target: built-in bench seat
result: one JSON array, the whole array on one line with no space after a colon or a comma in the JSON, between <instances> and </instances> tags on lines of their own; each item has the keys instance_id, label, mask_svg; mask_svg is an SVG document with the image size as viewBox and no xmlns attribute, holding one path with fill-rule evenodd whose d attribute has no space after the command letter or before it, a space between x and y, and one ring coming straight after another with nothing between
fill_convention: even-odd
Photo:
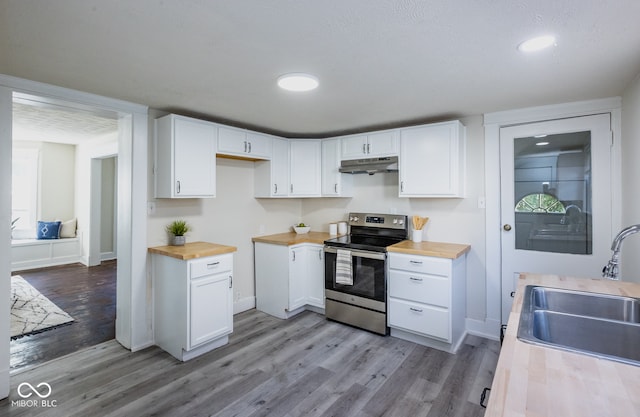
<instances>
[{"instance_id":1,"label":"built-in bench seat","mask_svg":"<svg viewBox=\"0 0 640 417\"><path fill-rule=\"evenodd\" d=\"M22 239L12 240L11 258L12 262L11 267L13 271L45 267L80 262L82 253L82 242L78 236L73 238L49 239L45 240L29 239Z\"/></svg>"}]
</instances>

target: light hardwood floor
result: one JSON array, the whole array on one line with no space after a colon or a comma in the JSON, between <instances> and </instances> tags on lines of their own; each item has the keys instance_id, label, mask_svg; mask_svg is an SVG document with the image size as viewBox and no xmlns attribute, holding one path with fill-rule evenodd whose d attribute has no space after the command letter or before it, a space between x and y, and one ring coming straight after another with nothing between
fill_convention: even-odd
<instances>
[{"instance_id":1,"label":"light hardwood floor","mask_svg":"<svg viewBox=\"0 0 640 417\"><path fill-rule=\"evenodd\" d=\"M383 337L326 320L322 315L307 311L285 322L254 310L234 316L234 331L229 344L186 363L181 363L155 346L132 354L113 340L12 375L10 398L0 401L0 415L7 416L262 416L346 416L353 417L390 416L414 417L421 416L482 416L485 410L478 404L483 388L491 384L500 346L499 342L468 336L456 356L391 337ZM17 388L23 381L33 386L45 381L52 387L45 406L55 403L56 407L19 407Z\"/></svg>"}]
</instances>

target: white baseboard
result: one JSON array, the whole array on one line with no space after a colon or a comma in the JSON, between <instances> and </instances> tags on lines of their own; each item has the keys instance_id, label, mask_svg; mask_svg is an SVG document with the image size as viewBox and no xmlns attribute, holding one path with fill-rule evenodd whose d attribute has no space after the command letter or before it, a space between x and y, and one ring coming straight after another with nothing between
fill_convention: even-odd
<instances>
[{"instance_id":1,"label":"white baseboard","mask_svg":"<svg viewBox=\"0 0 640 417\"><path fill-rule=\"evenodd\" d=\"M136 352L147 348L155 345L155 342L153 341L148 341L143 343L142 343L131 347L131 352Z\"/></svg>"},{"instance_id":2,"label":"white baseboard","mask_svg":"<svg viewBox=\"0 0 640 417\"><path fill-rule=\"evenodd\" d=\"M101 253L100 259L102 260L100 261L105 261L117 259L117 255L115 251L114 253L113 251L111 252L107 252Z\"/></svg>"},{"instance_id":3,"label":"white baseboard","mask_svg":"<svg viewBox=\"0 0 640 417\"><path fill-rule=\"evenodd\" d=\"M500 340L500 332L501 324L499 320L489 319L484 321L472 319L467 318L465 324L467 333L473 335L482 337L493 340Z\"/></svg>"},{"instance_id":4,"label":"white baseboard","mask_svg":"<svg viewBox=\"0 0 640 417\"><path fill-rule=\"evenodd\" d=\"M238 300L234 302L233 311L233 315L255 308L256 306L256 299L253 295L252 297L246 297Z\"/></svg>"}]
</instances>

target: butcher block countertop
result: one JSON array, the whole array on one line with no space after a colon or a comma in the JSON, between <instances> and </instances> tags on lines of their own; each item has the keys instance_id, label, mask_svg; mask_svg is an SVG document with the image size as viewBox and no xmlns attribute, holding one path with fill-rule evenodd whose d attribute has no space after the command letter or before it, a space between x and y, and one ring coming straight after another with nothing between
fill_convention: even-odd
<instances>
[{"instance_id":1,"label":"butcher block countertop","mask_svg":"<svg viewBox=\"0 0 640 417\"><path fill-rule=\"evenodd\" d=\"M161 246L148 248L148 252L176 258L182 260L187 260L218 255L229 253L237 251L237 247L205 242L191 242L186 244L183 246Z\"/></svg>"},{"instance_id":2,"label":"butcher block countertop","mask_svg":"<svg viewBox=\"0 0 640 417\"><path fill-rule=\"evenodd\" d=\"M549 417L588 416L607 417L640 417L640 367L599 358L526 343L516 339L525 286L534 285L635 297L640 299L640 284L599 279L589 279L550 275L522 274L519 280L491 390L485 417L522 416Z\"/></svg>"},{"instance_id":3,"label":"butcher block countertop","mask_svg":"<svg viewBox=\"0 0 640 417\"><path fill-rule=\"evenodd\" d=\"M435 242L423 242L415 243L409 240L406 240L388 247L387 250L391 252L455 259L463 255L470 250L470 245ZM323 244L325 240L336 237L325 232L311 232L304 234L298 234L291 232L262 236L254 237L251 241L256 242L289 246L302 243L310 243Z\"/></svg>"},{"instance_id":4,"label":"butcher block countertop","mask_svg":"<svg viewBox=\"0 0 640 417\"><path fill-rule=\"evenodd\" d=\"M290 232L256 237L252 238L252 242L256 242L290 246L302 243L307 243L324 244L325 240L336 237L325 232L317 232L311 231L304 234L298 234L294 232Z\"/></svg>"},{"instance_id":5,"label":"butcher block countertop","mask_svg":"<svg viewBox=\"0 0 640 417\"><path fill-rule=\"evenodd\" d=\"M406 240L401 242L388 247L387 246L387 251L401 253L444 258L455 259L463 255L470 250L470 245L426 241L420 242L414 242L410 240Z\"/></svg>"}]
</instances>

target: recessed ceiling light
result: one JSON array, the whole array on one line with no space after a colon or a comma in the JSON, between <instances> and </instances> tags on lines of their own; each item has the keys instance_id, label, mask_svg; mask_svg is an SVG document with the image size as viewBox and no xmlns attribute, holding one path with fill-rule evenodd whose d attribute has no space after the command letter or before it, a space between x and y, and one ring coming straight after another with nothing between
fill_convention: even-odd
<instances>
[{"instance_id":1,"label":"recessed ceiling light","mask_svg":"<svg viewBox=\"0 0 640 417\"><path fill-rule=\"evenodd\" d=\"M312 90L318 87L319 83L318 78L312 75L304 73L288 73L280 76L277 82L278 86L286 90L299 92L308 91Z\"/></svg>"},{"instance_id":2,"label":"recessed ceiling light","mask_svg":"<svg viewBox=\"0 0 640 417\"><path fill-rule=\"evenodd\" d=\"M554 36L550 35L546 35L529 39L519 44L517 48L522 52L532 52L541 50L556 45L556 40Z\"/></svg>"},{"instance_id":3,"label":"recessed ceiling light","mask_svg":"<svg viewBox=\"0 0 640 417\"><path fill-rule=\"evenodd\" d=\"M534 138L543 138L549 136L546 134L542 134L538 135L535 135Z\"/></svg>"},{"instance_id":4,"label":"recessed ceiling light","mask_svg":"<svg viewBox=\"0 0 640 417\"><path fill-rule=\"evenodd\" d=\"M549 145L549 142L544 141L542 142L537 142L536 145L538 146L542 146Z\"/></svg>"}]
</instances>

